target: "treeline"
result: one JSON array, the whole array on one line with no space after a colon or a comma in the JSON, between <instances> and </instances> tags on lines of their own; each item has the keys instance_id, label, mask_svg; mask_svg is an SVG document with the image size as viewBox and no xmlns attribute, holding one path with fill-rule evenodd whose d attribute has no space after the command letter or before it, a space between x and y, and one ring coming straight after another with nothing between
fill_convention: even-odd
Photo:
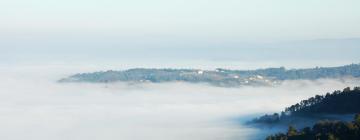
<instances>
[{"instance_id":1,"label":"treeline","mask_svg":"<svg viewBox=\"0 0 360 140\"><path fill-rule=\"evenodd\" d=\"M354 118L354 121L350 122L334 121L327 121L327 120L316 123L312 128L308 127L302 128L304 129L298 130L290 125L287 132L288 133L281 133L273 135L267 137L266 140L360 140L360 114L356 114Z\"/></svg>"},{"instance_id":2,"label":"treeline","mask_svg":"<svg viewBox=\"0 0 360 140\"><path fill-rule=\"evenodd\" d=\"M351 64L349 65L342 66L336 67L320 67L304 69L292 69L288 70L283 67L277 68L271 68L254 70L244 71L229 71L232 72L236 72L242 75L261 75L263 76L276 78L278 80L293 80L304 79L313 80L323 78L337 78L346 76L359 77L360 77L360 64Z\"/></svg>"},{"instance_id":3,"label":"treeline","mask_svg":"<svg viewBox=\"0 0 360 140\"><path fill-rule=\"evenodd\" d=\"M294 115L305 115L313 113L332 114L346 114L360 112L360 87L356 87L352 90L349 86L342 91L337 90L332 93L327 93L325 96L321 95L317 95L306 100L301 101L301 102L291 106L285 109L285 112L288 112Z\"/></svg>"},{"instance_id":4,"label":"treeline","mask_svg":"<svg viewBox=\"0 0 360 140\"><path fill-rule=\"evenodd\" d=\"M280 113L275 113L271 115L265 115L255 119L251 122L260 123L276 123L283 120L288 120L294 117L308 117L313 115L332 114L340 115L343 114L352 114L360 112L360 87L354 87L352 90L349 86L342 91L338 90L331 93L327 93L326 95L317 95L306 100L302 100L301 102L286 108Z\"/></svg>"},{"instance_id":5,"label":"treeline","mask_svg":"<svg viewBox=\"0 0 360 140\"><path fill-rule=\"evenodd\" d=\"M76 74L64 79L59 80L59 82L93 82L98 83L119 82L150 82L155 83L179 81L194 83L209 83L213 85L227 86L250 85L275 85L283 80L295 80L304 79L313 80L323 78L340 78L349 76L350 77L360 77L360 63L336 67L320 67L305 69L292 69L288 70L283 67L252 70L232 70L222 69L210 70L188 69L145 69L143 68L131 69L123 71L111 71L113 70L90 73L84 73Z\"/></svg>"},{"instance_id":6,"label":"treeline","mask_svg":"<svg viewBox=\"0 0 360 140\"><path fill-rule=\"evenodd\" d=\"M242 76L236 73L222 71L218 69L214 71L193 69L147 69L139 68L137 69L131 69L123 71L109 71L89 73L84 73L76 74L64 79L59 80L59 82L87 82L100 83L121 82L125 82L146 83L150 82L153 83L176 82L201 83L205 83L217 86L221 86L225 87L245 85L264 86L270 86L277 83L271 79L257 75L247 76Z\"/></svg>"}]
</instances>

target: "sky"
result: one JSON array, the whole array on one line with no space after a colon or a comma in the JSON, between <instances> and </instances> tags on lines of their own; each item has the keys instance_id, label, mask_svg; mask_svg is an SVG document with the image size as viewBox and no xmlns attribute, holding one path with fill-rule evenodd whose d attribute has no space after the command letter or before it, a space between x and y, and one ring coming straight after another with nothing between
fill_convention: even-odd
<instances>
[{"instance_id":1,"label":"sky","mask_svg":"<svg viewBox=\"0 0 360 140\"><path fill-rule=\"evenodd\" d=\"M358 63L360 59L354 52L360 51L360 41L355 39L360 38L360 13L358 0L304 0L300 1L290 0L225 0L221 1L211 0L135 0L129 1L107 0L13 0L9 1L1 0L0 5L0 49L2 53L0 63L32 63L42 61L54 63L69 63L73 62L86 63L83 61L105 63L120 62L128 67L144 66L153 67L161 67L170 66L174 58L178 60L178 67L185 67L215 64L214 68L222 65L227 61L226 67L233 64L244 65L248 68L271 66L310 67L317 65L331 66L350 63ZM296 40L306 44L310 41L325 39L334 40L345 39L344 43L340 43L327 49L327 43L311 45L317 53L309 53L310 49L301 49L306 45L296 45ZM307 58L318 61L318 57L324 58L333 57L332 63L323 60L313 63L301 58ZM288 62L279 62L284 59L303 61L301 66L292 65ZM283 46L293 48L292 50L280 48L276 49L262 49L269 46ZM344 57L335 55L340 49L350 53ZM355 43L346 46L348 39L354 39ZM293 52L297 52L296 58L290 58ZM134 65L124 64L132 60ZM261 61L258 65L248 66Z\"/></svg>"},{"instance_id":2,"label":"sky","mask_svg":"<svg viewBox=\"0 0 360 140\"><path fill-rule=\"evenodd\" d=\"M2 20L0 24L0 30L3 34L52 34L77 34L81 35L96 34L116 35L129 37L144 38L161 38L192 39L210 41L214 39L225 41L237 40L250 41L299 40L303 40L327 38L336 38L359 37L360 33L360 10L358 9L359 1L355 0L304 0L300 1L290 0L226 0L222 1L210 0L139 0L127 1L105 0L100 1L96 0L14 0L10 1L0 1L0 7L1 11L0 16Z\"/></svg>"}]
</instances>

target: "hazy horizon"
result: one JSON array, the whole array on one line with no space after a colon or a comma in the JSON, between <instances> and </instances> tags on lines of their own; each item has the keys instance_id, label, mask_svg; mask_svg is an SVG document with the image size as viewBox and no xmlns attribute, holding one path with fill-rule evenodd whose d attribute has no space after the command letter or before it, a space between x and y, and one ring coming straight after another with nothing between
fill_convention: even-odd
<instances>
[{"instance_id":1,"label":"hazy horizon","mask_svg":"<svg viewBox=\"0 0 360 140\"><path fill-rule=\"evenodd\" d=\"M311 0L297 1L275 0L233 0L217 1L195 0L175 0L171 1L159 0L147 1L143 0L127 1L101 0L103 1L65 0L60 2L53 0L13 0L0 2L0 17L2 21L0 25L0 64L63 64L86 65L90 63L103 64L108 67L112 65L121 65L126 68L139 67L188 67L211 68L218 67L250 69L268 67L278 67L282 66L293 68L340 65L360 62L360 56L355 53L360 51L360 11L357 7L360 3L356 0L348 0L340 1L336 0L316 1Z\"/></svg>"},{"instance_id":2,"label":"hazy horizon","mask_svg":"<svg viewBox=\"0 0 360 140\"><path fill-rule=\"evenodd\" d=\"M261 82L271 83L267 86L258 85L254 86L219 87L206 84L178 82L160 83L143 83L143 78L136 84L123 82L107 83L61 83L56 81L77 73L111 70L123 70L133 68L176 68L213 70L219 68L245 70L284 66L288 69L299 68L330 67L352 64L360 64L360 0L221 0L133 0L129 1L105 0L1 0L0 8L0 140L7 140L145 140L253 140L278 130L261 129L248 126L243 124L258 114L278 112L291 105L315 95L360 85L355 68L355 79L346 76L338 79L294 80L285 80L276 85L277 81L258 75L251 75ZM224 77L239 83L252 83L240 78L237 74ZM202 78L203 70L190 73ZM218 80L222 72L212 78ZM110 73L107 78L115 78ZM341 76L343 71L337 71Z\"/></svg>"},{"instance_id":3,"label":"hazy horizon","mask_svg":"<svg viewBox=\"0 0 360 140\"><path fill-rule=\"evenodd\" d=\"M341 66L354 63L356 64L360 62L360 56L356 53L360 51L360 38L346 39L334 39L290 42L255 44L213 44L213 46L197 46L193 44L188 44L188 46L168 46L147 47L143 44L138 45L132 44L133 47L118 47L123 42L119 41L113 44L103 41L99 43L92 43L94 40L67 40L42 38L34 39L30 38L20 39L6 40L0 42L3 46L0 50L3 54L0 58L1 66L12 65L62 65L77 66L75 65L90 66L97 65L103 67L103 71L107 68L117 69L140 68L138 67L153 68L189 68L212 69L218 68L237 69L254 69L272 67L301 68Z\"/></svg>"}]
</instances>

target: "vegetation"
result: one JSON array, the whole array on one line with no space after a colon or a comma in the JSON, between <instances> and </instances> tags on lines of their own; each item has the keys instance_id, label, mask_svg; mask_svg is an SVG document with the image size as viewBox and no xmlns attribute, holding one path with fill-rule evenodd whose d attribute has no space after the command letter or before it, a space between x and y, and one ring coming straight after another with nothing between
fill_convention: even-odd
<instances>
[{"instance_id":1,"label":"vegetation","mask_svg":"<svg viewBox=\"0 0 360 140\"><path fill-rule=\"evenodd\" d=\"M109 71L89 73L76 74L67 78L61 79L60 82L95 82L99 83L116 82L120 81L125 82L149 82L156 83L178 81L194 83L208 83L213 85L222 86L256 85L275 85L283 80L291 80L306 79L311 80L323 78L339 78L348 76L355 77L360 77L360 64L352 64L350 65L335 67L326 67L324 68L320 67L305 69L294 69L288 70L283 67L277 68L272 68L253 70L231 70L221 69L211 70L181 69L144 69L140 68L136 69L131 69L123 71Z\"/></svg>"},{"instance_id":2,"label":"vegetation","mask_svg":"<svg viewBox=\"0 0 360 140\"><path fill-rule=\"evenodd\" d=\"M359 140L360 138L360 114L356 114L354 118L354 121L350 122L334 121L327 121L327 120L316 123L312 128L308 127L302 128L304 129L298 130L290 125L287 132L288 133L281 133L273 135L267 137L266 140Z\"/></svg>"},{"instance_id":3,"label":"vegetation","mask_svg":"<svg viewBox=\"0 0 360 140\"><path fill-rule=\"evenodd\" d=\"M360 87L354 87L352 90L349 86L342 91L337 90L331 93L327 93L325 96L321 95L317 95L306 100L302 100L301 102L286 108L284 112L279 113L281 114L275 113L272 115L265 115L258 118L252 122L259 123L275 123L279 122L283 120L288 120L295 117L307 117L315 115L330 114L334 114L338 115L345 114L354 114L360 112Z\"/></svg>"},{"instance_id":4,"label":"vegetation","mask_svg":"<svg viewBox=\"0 0 360 140\"><path fill-rule=\"evenodd\" d=\"M355 87L352 91L349 86L342 91L337 90L332 93L328 93L324 96L320 95L317 95L306 100L304 100L297 104L293 105L288 108L285 109L285 112L290 112L291 114L298 115L306 115L312 113L334 114L344 114L355 113L360 112L360 87Z\"/></svg>"},{"instance_id":5,"label":"vegetation","mask_svg":"<svg viewBox=\"0 0 360 140\"><path fill-rule=\"evenodd\" d=\"M320 67L305 69L295 69L287 70L283 67L279 68L274 68L262 69L251 71L237 71L243 75L262 75L268 77L273 77L279 80L288 80L307 79L312 80L316 79L325 78L337 78L345 76L360 77L360 64L352 64L343 66L335 67Z\"/></svg>"},{"instance_id":6,"label":"vegetation","mask_svg":"<svg viewBox=\"0 0 360 140\"><path fill-rule=\"evenodd\" d=\"M258 75L246 76L242 76L236 73L217 70L215 71L208 71L192 69L130 69L123 71L111 71L90 73L76 74L67 78L59 80L62 82L93 82L98 83L119 82L117 81L126 82L134 82L141 83L148 82L155 83L172 82L179 81L193 83L207 83L212 85L221 86L227 86L250 85L272 85L274 81L270 79Z\"/></svg>"}]
</instances>

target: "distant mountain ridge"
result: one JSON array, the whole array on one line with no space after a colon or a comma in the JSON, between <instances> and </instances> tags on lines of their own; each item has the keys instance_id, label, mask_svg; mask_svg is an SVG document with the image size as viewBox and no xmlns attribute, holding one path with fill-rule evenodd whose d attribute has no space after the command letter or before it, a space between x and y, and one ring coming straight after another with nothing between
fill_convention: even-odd
<instances>
[{"instance_id":1,"label":"distant mountain ridge","mask_svg":"<svg viewBox=\"0 0 360 140\"><path fill-rule=\"evenodd\" d=\"M332 78L353 77L357 78L360 77L360 64L351 64L349 65L334 67L320 67L304 69L292 69L288 70L283 67L277 68L271 68L252 70L228 70L219 68L215 70L184 69L151 69L139 68L120 71L113 71L113 70L88 73L81 73L59 80L59 82L87 82L98 83L121 82L129 82L142 83L146 82L155 83L174 82L181 81L179 82L200 83L205 83L218 86L231 86L254 85L270 86L279 84L281 81L288 80L314 80L324 78Z\"/></svg>"}]
</instances>

